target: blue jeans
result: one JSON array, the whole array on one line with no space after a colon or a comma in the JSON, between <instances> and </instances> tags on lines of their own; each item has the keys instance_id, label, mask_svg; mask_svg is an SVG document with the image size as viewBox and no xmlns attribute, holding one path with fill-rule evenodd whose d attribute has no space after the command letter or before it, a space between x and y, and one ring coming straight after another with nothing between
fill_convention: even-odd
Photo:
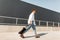
<instances>
[{"instance_id":1,"label":"blue jeans","mask_svg":"<svg viewBox=\"0 0 60 40\"><path fill-rule=\"evenodd\" d=\"M34 25L33 21L32 24L31 24L27 26L25 32L24 30L24 34L26 32L32 27L33 30L35 34L37 34L36 31L36 25Z\"/></svg>"}]
</instances>

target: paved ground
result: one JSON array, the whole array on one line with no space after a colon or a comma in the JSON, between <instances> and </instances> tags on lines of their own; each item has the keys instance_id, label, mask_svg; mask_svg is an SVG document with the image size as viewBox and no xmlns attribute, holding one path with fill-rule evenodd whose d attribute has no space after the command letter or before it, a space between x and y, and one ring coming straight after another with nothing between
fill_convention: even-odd
<instances>
[{"instance_id":1,"label":"paved ground","mask_svg":"<svg viewBox=\"0 0 60 40\"><path fill-rule=\"evenodd\" d=\"M24 38L19 37L19 34L16 32L0 32L0 40L60 40L60 32L58 31L54 31L56 32L38 32L38 35L40 35L40 38L36 38L34 37L34 33L32 32L28 32L23 35L27 37L23 39Z\"/></svg>"}]
</instances>

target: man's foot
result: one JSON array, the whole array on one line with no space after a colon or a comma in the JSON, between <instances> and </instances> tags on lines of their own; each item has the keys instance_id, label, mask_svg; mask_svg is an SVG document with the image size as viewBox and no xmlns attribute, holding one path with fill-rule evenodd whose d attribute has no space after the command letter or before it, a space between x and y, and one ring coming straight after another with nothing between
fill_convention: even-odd
<instances>
[{"instance_id":1,"label":"man's foot","mask_svg":"<svg viewBox=\"0 0 60 40\"><path fill-rule=\"evenodd\" d=\"M25 38L22 33L20 36L21 38Z\"/></svg>"},{"instance_id":2,"label":"man's foot","mask_svg":"<svg viewBox=\"0 0 60 40\"><path fill-rule=\"evenodd\" d=\"M39 35L35 35L36 38L40 38L40 36Z\"/></svg>"}]
</instances>

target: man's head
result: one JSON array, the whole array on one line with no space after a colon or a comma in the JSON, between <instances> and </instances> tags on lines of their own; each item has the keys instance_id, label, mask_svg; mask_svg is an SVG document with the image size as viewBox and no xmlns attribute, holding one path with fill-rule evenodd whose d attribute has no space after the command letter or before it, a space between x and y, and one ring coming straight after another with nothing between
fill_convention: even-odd
<instances>
[{"instance_id":1,"label":"man's head","mask_svg":"<svg viewBox=\"0 0 60 40\"><path fill-rule=\"evenodd\" d=\"M35 14L37 10L36 9L32 9L32 12Z\"/></svg>"}]
</instances>

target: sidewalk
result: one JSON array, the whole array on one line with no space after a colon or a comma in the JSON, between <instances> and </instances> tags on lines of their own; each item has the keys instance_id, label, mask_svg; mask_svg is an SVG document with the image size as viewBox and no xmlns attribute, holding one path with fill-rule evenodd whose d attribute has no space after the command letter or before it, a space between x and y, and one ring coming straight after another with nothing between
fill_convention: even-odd
<instances>
[{"instance_id":1,"label":"sidewalk","mask_svg":"<svg viewBox=\"0 0 60 40\"><path fill-rule=\"evenodd\" d=\"M24 38L19 37L19 34L16 32L0 32L0 40L60 40L60 32L59 31L51 32L47 32L43 31L45 32L38 32L38 33L40 36L40 38L35 38L34 36L34 32L28 32L23 35L27 38L22 39Z\"/></svg>"}]
</instances>

